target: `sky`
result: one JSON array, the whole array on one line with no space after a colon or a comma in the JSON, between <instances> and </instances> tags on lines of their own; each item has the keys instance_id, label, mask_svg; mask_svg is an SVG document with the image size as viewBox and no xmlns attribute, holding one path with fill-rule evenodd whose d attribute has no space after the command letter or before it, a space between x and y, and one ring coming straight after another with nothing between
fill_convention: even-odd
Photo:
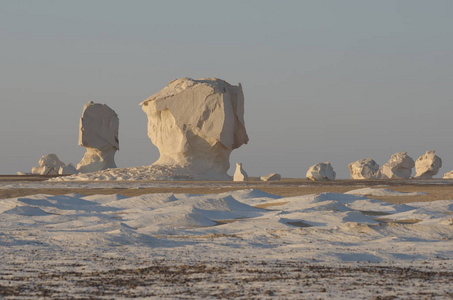
<instances>
[{"instance_id":1,"label":"sky","mask_svg":"<svg viewBox=\"0 0 453 300\"><path fill-rule=\"evenodd\" d=\"M138 104L167 85L173 79L185 77L197 78L216 77L233 84L242 83L245 99L245 121L250 142L232 152L230 160L232 175L235 162L241 162L250 177L278 171L284 177L304 177L309 167L319 162L330 161L339 178L349 178L348 163L370 157L382 166L394 152L406 151L415 160L427 150L433 150L444 161L438 177L453 169L453 17L453 1L386 0L274 1L266 0L198 1L119 1L115 0L77 1L34 1L0 0L0 139L0 174L14 174L18 171L29 172L44 154L56 153L63 162L78 164L86 150L78 144L78 125L84 104L90 101L108 104L120 117L120 149L115 158L118 167L149 165L160 155L146 134L147 117Z\"/></svg>"}]
</instances>

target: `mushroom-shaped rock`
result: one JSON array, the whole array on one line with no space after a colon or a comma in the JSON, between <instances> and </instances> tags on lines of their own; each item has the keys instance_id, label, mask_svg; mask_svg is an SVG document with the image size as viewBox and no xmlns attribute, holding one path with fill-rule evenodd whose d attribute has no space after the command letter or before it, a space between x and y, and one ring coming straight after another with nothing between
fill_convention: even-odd
<instances>
[{"instance_id":1,"label":"mushroom-shaped rock","mask_svg":"<svg viewBox=\"0 0 453 300\"><path fill-rule=\"evenodd\" d=\"M370 158L366 158L366 159L359 160L351 163L348 165L350 172L351 179L377 179L381 178L381 174L380 171L379 166L374 160Z\"/></svg>"},{"instance_id":2,"label":"mushroom-shaped rock","mask_svg":"<svg viewBox=\"0 0 453 300\"><path fill-rule=\"evenodd\" d=\"M407 152L399 152L392 155L389 161L382 166L381 169L382 178L395 179L407 179L411 177L412 169L415 165L413 159L407 155Z\"/></svg>"},{"instance_id":3,"label":"mushroom-shaped rock","mask_svg":"<svg viewBox=\"0 0 453 300\"><path fill-rule=\"evenodd\" d=\"M450 171L444 174L443 179L453 179L453 170L451 171Z\"/></svg>"},{"instance_id":4,"label":"mushroom-shaped rock","mask_svg":"<svg viewBox=\"0 0 453 300\"><path fill-rule=\"evenodd\" d=\"M236 169L234 173L233 180L236 181L248 181L248 179L249 179L247 174L243 168L242 165L242 163L236 163Z\"/></svg>"},{"instance_id":5,"label":"mushroom-shaped rock","mask_svg":"<svg viewBox=\"0 0 453 300\"><path fill-rule=\"evenodd\" d=\"M117 113L105 104L94 103L91 101L84 106L80 121L79 132L79 145L86 148L86 152L84 156L77 166L77 170L83 173L93 172L110 168L117 168L114 159L115 154L119 149L118 131L119 127L119 119Z\"/></svg>"},{"instance_id":6,"label":"mushroom-shaped rock","mask_svg":"<svg viewBox=\"0 0 453 300\"><path fill-rule=\"evenodd\" d=\"M307 179L315 181L331 181L335 180L336 174L333 170L333 169L330 162L321 162L323 163L318 163L310 167L306 174Z\"/></svg>"},{"instance_id":7,"label":"mushroom-shaped rock","mask_svg":"<svg viewBox=\"0 0 453 300\"><path fill-rule=\"evenodd\" d=\"M442 161L436 154L435 156L435 151L427 151L426 153L418 158L415 163L416 173L415 178L431 179L429 178L431 178L438 173L439 170L442 166Z\"/></svg>"},{"instance_id":8,"label":"mushroom-shaped rock","mask_svg":"<svg viewBox=\"0 0 453 300\"><path fill-rule=\"evenodd\" d=\"M229 158L231 151L248 142L244 119L244 98L241 85L235 86L217 78L208 78L195 80L188 78L183 78L172 81L163 89L141 103L143 111L148 115L148 135L154 145L159 149L160 157L152 166L169 167L179 174L185 173L196 178L214 180L232 180L227 174L230 165Z\"/></svg>"},{"instance_id":9,"label":"mushroom-shaped rock","mask_svg":"<svg viewBox=\"0 0 453 300\"><path fill-rule=\"evenodd\" d=\"M49 175L57 175L60 168L66 166L65 163L60 160L56 154L49 154L41 157L39 161L39 167L33 167L32 170L32 174Z\"/></svg>"},{"instance_id":10,"label":"mushroom-shaped rock","mask_svg":"<svg viewBox=\"0 0 453 300\"><path fill-rule=\"evenodd\" d=\"M272 174L268 174L260 177L260 180L263 181L277 181L281 180L281 175L277 173L270 173Z\"/></svg>"}]
</instances>

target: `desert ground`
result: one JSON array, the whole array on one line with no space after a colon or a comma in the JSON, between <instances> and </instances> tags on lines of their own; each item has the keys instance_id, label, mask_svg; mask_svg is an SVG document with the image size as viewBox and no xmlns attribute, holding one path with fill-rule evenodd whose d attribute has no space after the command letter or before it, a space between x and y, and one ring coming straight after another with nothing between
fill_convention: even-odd
<instances>
[{"instance_id":1,"label":"desert ground","mask_svg":"<svg viewBox=\"0 0 453 300\"><path fill-rule=\"evenodd\" d=\"M332 200L339 199L348 191L365 188L384 189L413 194L393 196L368 195L369 198L381 200L398 206L453 199L453 180L338 180L331 182L314 182L303 179L286 179L276 182L261 182L254 178L248 182L139 182L111 183L95 182L79 184L75 183L47 183L48 176L0 176L0 205L10 205L12 212L21 200L40 204L32 207L44 210L41 214L21 211L20 217L2 214L0 238L0 297L29 299L40 298L79 299L102 298L177 298L190 299L203 298L354 299L453 299L453 235L452 224L432 225L407 224L403 222L371 224L349 222L319 229L294 222L290 229L266 221L260 216L247 223L245 219L226 219L215 226L203 226L172 231L162 228L137 231L140 226L125 222L114 230L101 228L108 220L83 222L77 221L103 212L92 208L81 213L78 208L55 206L50 210L49 202L59 204L59 195L71 195L70 201L95 201L99 204L117 203L121 198L161 202L172 195L187 201L200 195L224 195L249 204L253 208L265 210L265 219L273 220L273 213L291 201L306 201L311 194L331 193ZM45 217L52 212L52 217L59 217L71 210L78 213L71 213L70 220L50 221ZM249 194L264 201L251 203ZM126 208L121 214L130 213L134 206ZM28 224L30 215L34 218L33 224ZM71 227L58 227L71 222ZM279 196L273 198L265 193ZM123 217L119 212L115 218Z\"/></svg>"},{"instance_id":2,"label":"desert ground","mask_svg":"<svg viewBox=\"0 0 453 300\"><path fill-rule=\"evenodd\" d=\"M390 197L382 196L374 196L374 198L393 203L404 203L453 199L453 179L413 180L348 180L322 181L312 181L305 179L284 178L280 181L268 182L262 182L252 176L248 182L196 181L184 181L180 182L168 181L151 181L159 187L131 188L124 187L110 188L86 188L80 187L64 188L54 188L47 186L40 188L20 188L18 184L42 182L55 176L33 175L18 176L14 175L0 175L0 183L11 183L13 187L6 189L0 189L0 199L45 193L53 195L62 195L70 193L78 193L86 195L103 194L114 194L119 193L125 196L135 196L152 193L180 193L203 194L219 193L243 189L257 188L268 193L286 197L329 192L334 193L343 193L355 188L366 187L390 187L393 191L406 192L419 192L427 195Z\"/></svg>"}]
</instances>

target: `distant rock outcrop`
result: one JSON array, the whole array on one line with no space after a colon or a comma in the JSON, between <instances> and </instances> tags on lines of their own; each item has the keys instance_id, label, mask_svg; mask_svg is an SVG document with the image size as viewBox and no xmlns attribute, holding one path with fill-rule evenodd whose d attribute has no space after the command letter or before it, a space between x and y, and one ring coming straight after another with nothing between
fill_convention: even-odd
<instances>
[{"instance_id":1,"label":"distant rock outcrop","mask_svg":"<svg viewBox=\"0 0 453 300\"><path fill-rule=\"evenodd\" d=\"M453 179L453 170L451 171L450 171L444 174L443 179Z\"/></svg>"},{"instance_id":2,"label":"distant rock outcrop","mask_svg":"<svg viewBox=\"0 0 453 300\"><path fill-rule=\"evenodd\" d=\"M66 167L65 163L60 160L56 154L49 154L41 157L39 161L39 166L37 167L33 167L32 170L32 174L45 175L58 175L61 167Z\"/></svg>"},{"instance_id":3,"label":"distant rock outcrop","mask_svg":"<svg viewBox=\"0 0 453 300\"><path fill-rule=\"evenodd\" d=\"M331 181L335 180L336 174L333 170L333 169L330 162L322 162L324 163L319 163L314 165L310 167L306 174L307 179L315 181L326 181L330 180Z\"/></svg>"},{"instance_id":4,"label":"distant rock outcrop","mask_svg":"<svg viewBox=\"0 0 453 300\"><path fill-rule=\"evenodd\" d=\"M195 80L188 78L183 78L172 81L163 89L141 103L143 111L148 115L148 135L154 145L159 149L160 157L153 165L173 169L175 173L192 176L196 178L212 180L231 180L227 173L230 166L229 159L231 151L248 142L244 119L244 98L241 85L235 86L217 78L207 78Z\"/></svg>"},{"instance_id":5,"label":"distant rock outcrop","mask_svg":"<svg viewBox=\"0 0 453 300\"><path fill-rule=\"evenodd\" d=\"M381 178L381 174L380 171L379 166L374 160L370 158L366 158L366 159L359 160L351 163L348 165L350 172L351 179L377 179Z\"/></svg>"},{"instance_id":6,"label":"distant rock outcrop","mask_svg":"<svg viewBox=\"0 0 453 300\"><path fill-rule=\"evenodd\" d=\"M429 179L431 178L438 173L439 170L442 166L442 161L436 154L435 156L435 151L431 150L433 151L428 151L423 155L418 158L415 163L416 173L415 178L420 178Z\"/></svg>"},{"instance_id":7,"label":"distant rock outcrop","mask_svg":"<svg viewBox=\"0 0 453 300\"><path fill-rule=\"evenodd\" d=\"M59 169L58 174L63 175L69 175L78 174L79 172L76 168L72 163L69 163L69 164L65 166L61 166Z\"/></svg>"},{"instance_id":8,"label":"distant rock outcrop","mask_svg":"<svg viewBox=\"0 0 453 300\"><path fill-rule=\"evenodd\" d=\"M94 103L91 101L84 106L80 121L79 132L79 145L86 148L86 152L84 156L77 166L77 170L83 173L93 172L110 168L116 168L114 157L119 148L118 132L119 128L119 119L117 113L105 104Z\"/></svg>"},{"instance_id":9,"label":"distant rock outcrop","mask_svg":"<svg viewBox=\"0 0 453 300\"><path fill-rule=\"evenodd\" d=\"M281 180L281 175L277 173L270 173L272 174L268 174L260 177L260 180L263 181L277 181Z\"/></svg>"},{"instance_id":10,"label":"distant rock outcrop","mask_svg":"<svg viewBox=\"0 0 453 300\"><path fill-rule=\"evenodd\" d=\"M242 165L242 163L236 163L236 169L234 173L233 180L236 181L248 181L248 179L249 179L247 174L243 168Z\"/></svg>"},{"instance_id":11,"label":"distant rock outcrop","mask_svg":"<svg viewBox=\"0 0 453 300\"><path fill-rule=\"evenodd\" d=\"M411 177L412 169L415 165L413 159L407 155L407 152L399 152L392 155L389 161L381 167L382 178L395 179L408 179Z\"/></svg>"}]
</instances>

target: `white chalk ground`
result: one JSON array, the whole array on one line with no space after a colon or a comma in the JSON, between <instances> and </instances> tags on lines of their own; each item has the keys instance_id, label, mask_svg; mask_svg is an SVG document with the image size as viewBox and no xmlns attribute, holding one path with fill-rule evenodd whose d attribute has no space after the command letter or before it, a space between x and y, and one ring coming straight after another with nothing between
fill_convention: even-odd
<instances>
[{"instance_id":1,"label":"white chalk ground","mask_svg":"<svg viewBox=\"0 0 453 300\"><path fill-rule=\"evenodd\" d=\"M357 189L346 192L345 194L365 195L376 196L413 196L426 195L426 193L416 192L402 192L394 191L384 188L363 188L361 189Z\"/></svg>"},{"instance_id":2,"label":"white chalk ground","mask_svg":"<svg viewBox=\"0 0 453 300\"><path fill-rule=\"evenodd\" d=\"M145 180L174 181L209 180L212 180L212 175L206 174L197 175L192 172L196 170L187 171L187 168L175 166L147 165L149 166L144 166L124 168L111 168L99 171L87 173L81 173L63 177L54 178L49 180L58 182L67 181L141 181ZM225 176L221 176L223 181Z\"/></svg>"},{"instance_id":3,"label":"white chalk ground","mask_svg":"<svg viewBox=\"0 0 453 300\"><path fill-rule=\"evenodd\" d=\"M283 298L361 299L380 296L410 298L435 297L446 300L453 295L453 200L412 203L405 205L391 204L360 195L329 193L284 198L255 190L240 190L228 193L205 195L179 194L151 194L132 197L117 195L84 196L76 193L62 196L38 195L0 200L0 296L49 297L162 297L175 298L279 296ZM372 194L380 193L395 194L388 190L366 189L359 193Z\"/></svg>"}]
</instances>

